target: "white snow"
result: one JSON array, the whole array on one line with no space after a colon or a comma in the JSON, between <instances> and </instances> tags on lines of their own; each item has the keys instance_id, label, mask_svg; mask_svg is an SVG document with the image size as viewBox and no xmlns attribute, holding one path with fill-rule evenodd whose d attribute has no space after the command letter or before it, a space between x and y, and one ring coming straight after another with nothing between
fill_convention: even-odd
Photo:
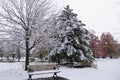
<instances>
[{"instance_id":1,"label":"white snow","mask_svg":"<svg viewBox=\"0 0 120 80\"><path fill-rule=\"evenodd\" d=\"M19 62L11 63L3 62L5 63L0 62L0 80L24 80L28 78L28 76L26 71L24 71L23 67L23 63Z\"/></svg>"},{"instance_id":2,"label":"white snow","mask_svg":"<svg viewBox=\"0 0 120 80\"><path fill-rule=\"evenodd\" d=\"M102 60L97 60L97 66L98 64L97 69L93 68L83 68L79 69L71 68L73 69L69 68L70 69L66 68L62 68L61 71L62 71L59 75L63 77L65 77L71 80L120 80L120 59L104 59L106 60L100 59Z\"/></svg>"},{"instance_id":3,"label":"white snow","mask_svg":"<svg viewBox=\"0 0 120 80\"><path fill-rule=\"evenodd\" d=\"M57 74L59 75L58 76L64 77L69 79L70 80L120 80L120 59L97 59L97 69L93 68L68 68L62 67L60 68L61 72ZM22 62L6 63L8 62L0 62L0 80L23 80L28 79L28 75L26 71L24 71L24 63Z\"/></svg>"}]
</instances>

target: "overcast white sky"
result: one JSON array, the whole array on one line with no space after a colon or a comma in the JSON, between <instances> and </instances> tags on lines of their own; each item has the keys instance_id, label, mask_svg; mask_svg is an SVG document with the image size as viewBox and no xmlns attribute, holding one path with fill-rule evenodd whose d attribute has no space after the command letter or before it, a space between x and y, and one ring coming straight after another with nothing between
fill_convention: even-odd
<instances>
[{"instance_id":1,"label":"overcast white sky","mask_svg":"<svg viewBox=\"0 0 120 80\"><path fill-rule=\"evenodd\" d=\"M73 12L78 14L78 18L83 21L83 24L84 22L87 26L85 27L90 30L91 29L95 30L96 34L96 35L100 36L102 32L110 32L115 38L115 39L119 40L120 43L120 0L56 0L58 1L57 5L61 8L64 6L68 5L68 3L73 10L74 10Z\"/></svg>"}]
</instances>

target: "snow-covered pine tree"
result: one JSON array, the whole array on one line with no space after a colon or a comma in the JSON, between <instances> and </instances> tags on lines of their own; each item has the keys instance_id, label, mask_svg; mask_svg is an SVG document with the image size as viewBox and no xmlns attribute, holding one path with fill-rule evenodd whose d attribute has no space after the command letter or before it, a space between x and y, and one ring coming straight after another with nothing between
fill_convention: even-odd
<instances>
[{"instance_id":1,"label":"snow-covered pine tree","mask_svg":"<svg viewBox=\"0 0 120 80\"><path fill-rule=\"evenodd\" d=\"M67 5L62 12L62 14L58 17L57 36L57 40L59 40L58 48L57 46L53 51L52 50L50 54L52 58L52 60L57 61L59 64L61 61L65 61L69 62L68 61L72 64L75 60L75 62L79 62L84 66L88 66L88 65L90 66L94 59L92 53L92 52L89 47L88 44L89 46L89 40L88 31L84 28L82 27L86 25L81 22L81 21L77 19L77 14L76 14L72 12L74 10L70 9L69 5Z\"/></svg>"}]
</instances>

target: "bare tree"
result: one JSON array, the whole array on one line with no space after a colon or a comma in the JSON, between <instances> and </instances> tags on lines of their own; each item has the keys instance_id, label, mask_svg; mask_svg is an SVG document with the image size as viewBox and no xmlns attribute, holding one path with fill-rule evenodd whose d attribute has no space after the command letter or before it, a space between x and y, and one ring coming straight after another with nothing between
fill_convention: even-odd
<instances>
[{"instance_id":1,"label":"bare tree","mask_svg":"<svg viewBox=\"0 0 120 80\"><path fill-rule=\"evenodd\" d=\"M19 36L19 37L22 41L24 38L26 53L26 59L25 66L25 70L27 70L27 65L29 65L29 60L30 50L34 48L37 44L41 43L45 39L46 35L45 37L46 28L48 27L47 23L48 24L50 17L52 13L50 12L51 10L51 1L49 0L1 0L1 7L2 9L0 13L0 25L4 28L0 31L3 32L7 32L7 34L14 34L15 36ZM11 35L7 36L10 37L10 36Z\"/></svg>"}]
</instances>

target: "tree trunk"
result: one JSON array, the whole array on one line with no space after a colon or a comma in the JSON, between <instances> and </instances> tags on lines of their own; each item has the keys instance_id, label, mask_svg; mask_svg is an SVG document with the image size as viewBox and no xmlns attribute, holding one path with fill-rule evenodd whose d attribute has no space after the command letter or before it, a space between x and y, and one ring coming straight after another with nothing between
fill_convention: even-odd
<instances>
[{"instance_id":1,"label":"tree trunk","mask_svg":"<svg viewBox=\"0 0 120 80\"><path fill-rule=\"evenodd\" d=\"M20 49L20 43L19 41L19 45L17 49L17 55L18 61L19 63L21 58Z\"/></svg>"},{"instance_id":2,"label":"tree trunk","mask_svg":"<svg viewBox=\"0 0 120 80\"><path fill-rule=\"evenodd\" d=\"M29 30L27 28L26 33L26 55L25 66L25 70L27 70L27 66L29 65L29 56L30 52L29 45L29 38L28 34Z\"/></svg>"},{"instance_id":3,"label":"tree trunk","mask_svg":"<svg viewBox=\"0 0 120 80\"><path fill-rule=\"evenodd\" d=\"M30 54L29 45L29 38L27 36L26 41L26 55L25 66L25 70L27 70L27 66L29 65L29 52Z\"/></svg>"},{"instance_id":4,"label":"tree trunk","mask_svg":"<svg viewBox=\"0 0 120 80\"><path fill-rule=\"evenodd\" d=\"M14 61L15 54L12 54L13 59Z\"/></svg>"},{"instance_id":5,"label":"tree trunk","mask_svg":"<svg viewBox=\"0 0 120 80\"><path fill-rule=\"evenodd\" d=\"M18 62L20 62L21 55L20 54L20 46L17 52L18 54Z\"/></svg>"},{"instance_id":6,"label":"tree trunk","mask_svg":"<svg viewBox=\"0 0 120 80\"><path fill-rule=\"evenodd\" d=\"M3 60L3 54L1 54L1 60Z\"/></svg>"}]
</instances>

